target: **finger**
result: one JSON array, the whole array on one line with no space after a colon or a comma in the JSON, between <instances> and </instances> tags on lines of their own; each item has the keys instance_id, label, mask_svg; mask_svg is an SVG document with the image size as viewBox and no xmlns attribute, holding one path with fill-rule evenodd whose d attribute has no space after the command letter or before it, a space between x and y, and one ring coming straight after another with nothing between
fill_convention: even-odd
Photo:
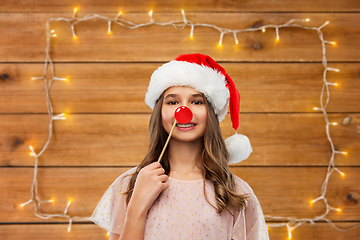
<instances>
[{"instance_id":1,"label":"finger","mask_svg":"<svg viewBox=\"0 0 360 240\"><path fill-rule=\"evenodd\" d=\"M166 171L162 168L158 168L154 170L153 169L153 173L158 176L161 175L163 175L165 172Z\"/></svg>"},{"instance_id":2,"label":"finger","mask_svg":"<svg viewBox=\"0 0 360 240\"><path fill-rule=\"evenodd\" d=\"M162 190L163 188L162 192L163 191L167 189L169 188L169 183L163 183L162 185Z\"/></svg>"},{"instance_id":3,"label":"finger","mask_svg":"<svg viewBox=\"0 0 360 240\"><path fill-rule=\"evenodd\" d=\"M148 168L150 170L152 170L162 167L160 163L158 162L154 162L150 164L145 167Z\"/></svg>"},{"instance_id":4,"label":"finger","mask_svg":"<svg viewBox=\"0 0 360 240\"><path fill-rule=\"evenodd\" d=\"M159 180L164 183L168 180L168 176L164 174L164 175L159 176Z\"/></svg>"}]
</instances>

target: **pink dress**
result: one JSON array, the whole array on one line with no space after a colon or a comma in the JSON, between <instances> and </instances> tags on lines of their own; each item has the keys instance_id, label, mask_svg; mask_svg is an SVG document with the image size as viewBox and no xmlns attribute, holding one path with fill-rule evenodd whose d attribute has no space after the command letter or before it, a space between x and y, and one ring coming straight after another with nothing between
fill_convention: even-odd
<instances>
[{"instance_id":1,"label":"pink dress","mask_svg":"<svg viewBox=\"0 0 360 240\"><path fill-rule=\"evenodd\" d=\"M204 196L203 185L203 180L194 180L190 181L178 180L170 177L168 178L169 188L161 193L150 209L146 220L144 236L144 240L181 240L179 239L197 240L231 239L238 240L269 240L267 228L261 207L258 200L250 186L244 181L235 175L233 175L236 185L236 192L241 194L250 193L247 208L240 211L231 207L234 217L226 210L218 214L214 208L207 202ZM120 192L125 192L127 188L130 177L124 176L134 172L136 168L133 168L118 177L107 190L95 209L91 217L92 221L111 232L121 234L123 228L126 211L125 195L119 195ZM215 207L216 205L213 185L209 180L205 180L205 188L208 199Z\"/></svg>"}]
</instances>

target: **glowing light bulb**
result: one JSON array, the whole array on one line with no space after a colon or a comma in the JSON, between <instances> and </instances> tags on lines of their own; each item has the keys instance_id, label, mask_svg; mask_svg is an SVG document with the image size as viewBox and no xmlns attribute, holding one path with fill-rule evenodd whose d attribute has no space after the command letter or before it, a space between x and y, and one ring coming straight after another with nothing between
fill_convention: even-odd
<instances>
[{"instance_id":1,"label":"glowing light bulb","mask_svg":"<svg viewBox=\"0 0 360 240\"><path fill-rule=\"evenodd\" d=\"M34 201L32 199L28 201L27 202L20 205L20 209L21 208L30 203Z\"/></svg>"},{"instance_id":2,"label":"glowing light bulb","mask_svg":"<svg viewBox=\"0 0 360 240\"><path fill-rule=\"evenodd\" d=\"M337 122L328 123L331 125L335 125L335 126L339 124Z\"/></svg>"},{"instance_id":3,"label":"glowing light bulb","mask_svg":"<svg viewBox=\"0 0 360 240\"><path fill-rule=\"evenodd\" d=\"M278 42L280 39L278 35L276 38L276 42Z\"/></svg>"},{"instance_id":4,"label":"glowing light bulb","mask_svg":"<svg viewBox=\"0 0 360 240\"><path fill-rule=\"evenodd\" d=\"M336 208L337 213L338 212L341 212L343 210L340 208Z\"/></svg>"},{"instance_id":5,"label":"glowing light bulb","mask_svg":"<svg viewBox=\"0 0 360 240\"><path fill-rule=\"evenodd\" d=\"M309 22L310 20L310 18L305 19L306 22Z\"/></svg>"},{"instance_id":6,"label":"glowing light bulb","mask_svg":"<svg viewBox=\"0 0 360 240\"><path fill-rule=\"evenodd\" d=\"M292 230L291 227L288 227L288 239L291 240L292 238L292 232L291 234Z\"/></svg>"},{"instance_id":7,"label":"glowing light bulb","mask_svg":"<svg viewBox=\"0 0 360 240\"><path fill-rule=\"evenodd\" d=\"M184 16L184 12L185 13L183 9L181 11Z\"/></svg>"},{"instance_id":8,"label":"glowing light bulb","mask_svg":"<svg viewBox=\"0 0 360 240\"><path fill-rule=\"evenodd\" d=\"M341 172L340 173L342 177L345 177L345 173Z\"/></svg>"},{"instance_id":9,"label":"glowing light bulb","mask_svg":"<svg viewBox=\"0 0 360 240\"><path fill-rule=\"evenodd\" d=\"M110 236L110 232L107 232L107 235L105 236L109 237Z\"/></svg>"},{"instance_id":10,"label":"glowing light bulb","mask_svg":"<svg viewBox=\"0 0 360 240\"><path fill-rule=\"evenodd\" d=\"M54 203L54 199L51 199L50 202L53 203Z\"/></svg>"},{"instance_id":11,"label":"glowing light bulb","mask_svg":"<svg viewBox=\"0 0 360 240\"><path fill-rule=\"evenodd\" d=\"M311 204L317 202L319 200L323 199L323 196L321 196L317 198L310 201Z\"/></svg>"},{"instance_id":12,"label":"glowing light bulb","mask_svg":"<svg viewBox=\"0 0 360 240\"><path fill-rule=\"evenodd\" d=\"M153 10L152 9L149 13L149 15L151 18L153 14Z\"/></svg>"},{"instance_id":13,"label":"glowing light bulb","mask_svg":"<svg viewBox=\"0 0 360 240\"><path fill-rule=\"evenodd\" d=\"M29 147L31 151L30 154L32 156L36 156L34 154L34 150L32 146L30 145Z\"/></svg>"},{"instance_id":14,"label":"glowing light bulb","mask_svg":"<svg viewBox=\"0 0 360 240\"><path fill-rule=\"evenodd\" d=\"M76 39L77 39L77 36L75 34L73 38Z\"/></svg>"},{"instance_id":15,"label":"glowing light bulb","mask_svg":"<svg viewBox=\"0 0 360 240\"><path fill-rule=\"evenodd\" d=\"M264 28L262 28L262 32L265 32L267 30Z\"/></svg>"},{"instance_id":16,"label":"glowing light bulb","mask_svg":"<svg viewBox=\"0 0 360 240\"><path fill-rule=\"evenodd\" d=\"M121 10L116 17L117 18L119 18L122 14Z\"/></svg>"},{"instance_id":17,"label":"glowing light bulb","mask_svg":"<svg viewBox=\"0 0 360 240\"><path fill-rule=\"evenodd\" d=\"M75 18L78 10L77 6L74 10L73 18Z\"/></svg>"},{"instance_id":18,"label":"glowing light bulb","mask_svg":"<svg viewBox=\"0 0 360 240\"><path fill-rule=\"evenodd\" d=\"M111 21L109 21L108 24L108 34L109 34L113 33L111 31Z\"/></svg>"},{"instance_id":19,"label":"glowing light bulb","mask_svg":"<svg viewBox=\"0 0 360 240\"><path fill-rule=\"evenodd\" d=\"M327 67L326 70L331 71L340 72L340 70L339 69L331 68Z\"/></svg>"}]
</instances>

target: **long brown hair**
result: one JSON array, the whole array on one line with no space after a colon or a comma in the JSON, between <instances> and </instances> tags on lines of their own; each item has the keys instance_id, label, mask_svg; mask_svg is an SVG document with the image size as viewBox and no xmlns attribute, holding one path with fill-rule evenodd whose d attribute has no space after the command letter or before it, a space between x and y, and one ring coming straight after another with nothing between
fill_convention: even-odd
<instances>
[{"instance_id":1,"label":"long brown hair","mask_svg":"<svg viewBox=\"0 0 360 240\"><path fill-rule=\"evenodd\" d=\"M204 179L208 179L214 184L214 188L217 206L212 205L207 198L207 194L205 192L205 180L204 183L204 195L208 203L214 207L218 213L221 213L227 206L240 207L241 210L247 206L246 198L249 196L244 195L240 195L235 192L235 183L232 174L228 165L228 154L225 143L223 139L218 119L213 109L205 96L203 96L207 110L206 128L203 138L203 148L201 160ZM150 144L147 153L132 175L126 193L126 204L128 204L131 198L134 188L136 179L141 169L146 166L157 160L167 139L168 133L163 129L161 113L164 96L164 94L162 94L155 104L149 123L149 140ZM168 152L166 149L161 162L167 176L170 172L170 165L168 157Z\"/></svg>"}]
</instances>

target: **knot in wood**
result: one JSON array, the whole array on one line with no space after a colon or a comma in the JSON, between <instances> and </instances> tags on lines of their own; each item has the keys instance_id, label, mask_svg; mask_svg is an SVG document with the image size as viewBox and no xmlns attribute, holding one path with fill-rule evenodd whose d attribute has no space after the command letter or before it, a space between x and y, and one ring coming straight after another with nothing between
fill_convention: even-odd
<instances>
[{"instance_id":1,"label":"knot in wood","mask_svg":"<svg viewBox=\"0 0 360 240\"><path fill-rule=\"evenodd\" d=\"M257 42L253 44L253 48L254 50L258 50L262 49L262 47L260 43Z\"/></svg>"},{"instance_id":2,"label":"knot in wood","mask_svg":"<svg viewBox=\"0 0 360 240\"><path fill-rule=\"evenodd\" d=\"M264 24L262 21L258 21L256 22L252 25L252 28L259 28L265 25Z\"/></svg>"},{"instance_id":3,"label":"knot in wood","mask_svg":"<svg viewBox=\"0 0 360 240\"><path fill-rule=\"evenodd\" d=\"M358 204L359 198L360 197L359 193L355 192L349 192L346 196L345 204L349 206Z\"/></svg>"},{"instance_id":4,"label":"knot in wood","mask_svg":"<svg viewBox=\"0 0 360 240\"><path fill-rule=\"evenodd\" d=\"M1 79L4 80L8 80L9 79L9 75L5 73L3 74L1 74Z\"/></svg>"},{"instance_id":5,"label":"knot in wood","mask_svg":"<svg viewBox=\"0 0 360 240\"><path fill-rule=\"evenodd\" d=\"M20 139L16 139L15 141L15 145L20 145L24 142Z\"/></svg>"},{"instance_id":6,"label":"knot in wood","mask_svg":"<svg viewBox=\"0 0 360 240\"><path fill-rule=\"evenodd\" d=\"M14 150L18 148L20 146L24 144L24 140L21 138L16 136L15 138L14 136L11 142L11 149Z\"/></svg>"},{"instance_id":7,"label":"knot in wood","mask_svg":"<svg viewBox=\"0 0 360 240\"><path fill-rule=\"evenodd\" d=\"M344 125L348 125L351 121L353 119L349 116L345 117L342 121L342 124Z\"/></svg>"}]
</instances>

